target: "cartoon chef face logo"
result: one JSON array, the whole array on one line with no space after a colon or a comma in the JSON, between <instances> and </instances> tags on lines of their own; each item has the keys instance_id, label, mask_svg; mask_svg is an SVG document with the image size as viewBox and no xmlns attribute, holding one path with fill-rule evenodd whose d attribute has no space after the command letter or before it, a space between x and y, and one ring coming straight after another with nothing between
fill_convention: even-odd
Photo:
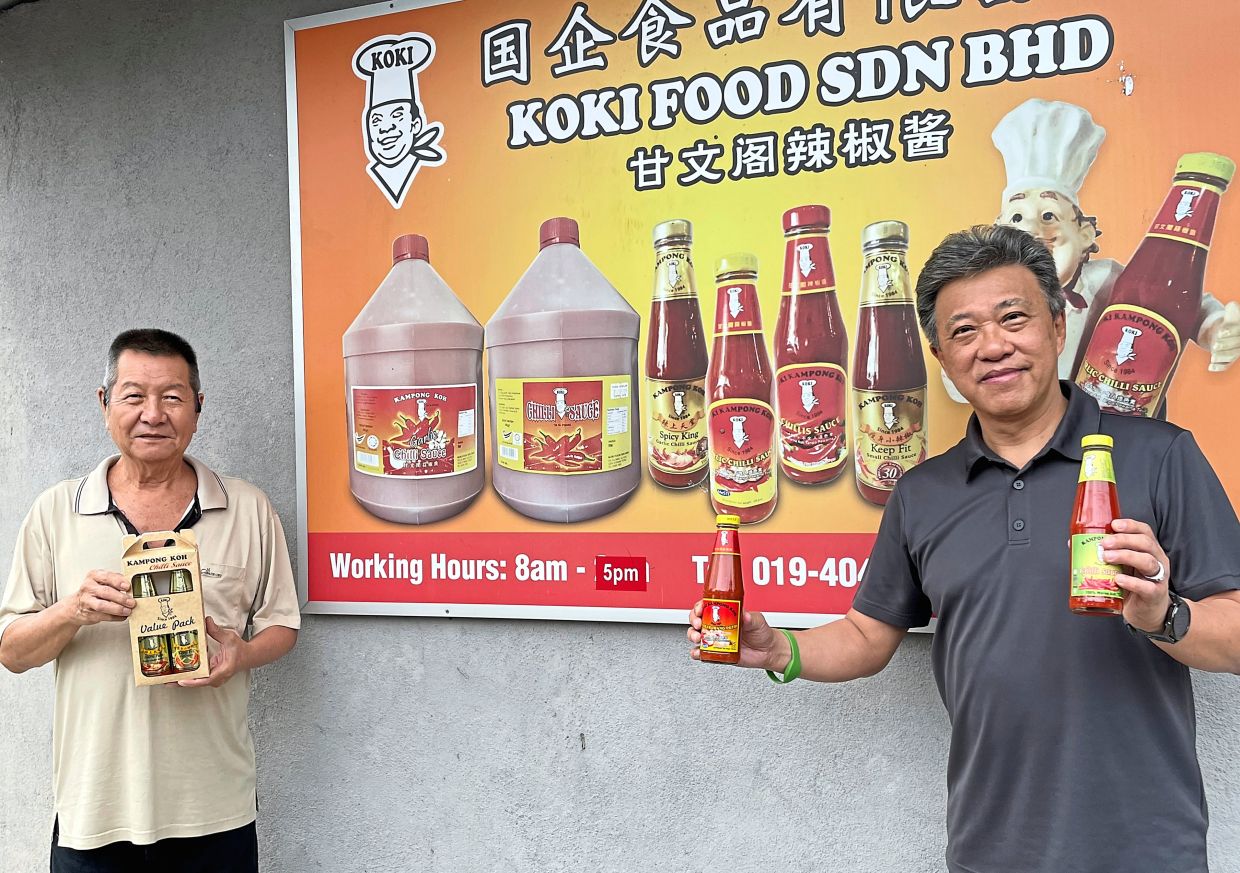
<instances>
[{"instance_id":1,"label":"cartoon chef face logo","mask_svg":"<svg viewBox=\"0 0 1240 873\"><path fill-rule=\"evenodd\" d=\"M353 68L356 75L367 83L366 103L362 118L363 144L371 162L365 169L393 207L400 208L414 178L421 166L439 166L447 157L437 144L445 129L439 122L428 123L419 95L417 74L429 66L435 57L435 43L428 35L414 32L398 36L386 35L374 38L360 47L353 57Z\"/></svg>"}]
</instances>

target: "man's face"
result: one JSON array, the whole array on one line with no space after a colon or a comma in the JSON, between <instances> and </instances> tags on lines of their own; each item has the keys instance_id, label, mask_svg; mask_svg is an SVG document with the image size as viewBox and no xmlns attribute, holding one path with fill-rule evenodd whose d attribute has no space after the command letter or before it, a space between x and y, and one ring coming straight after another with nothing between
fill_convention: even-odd
<instances>
[{"instance_id":1,"label":"man's face","mask_svg":"<svg viewBox=\"0 0 1240 873\"><path fill-rule=\"evenodd\" d=\"M1095 227L1089 221L1077 223L1075 208L1070 199L1054 192L1031 189L1011 196L1003 205L996 223L1016 227L1027 232L1045 244L1055 260L1060 283L1066 286L1072 281L1083 262L1087 259L1097 234Z\"/></svg>"},{"instance_id":2,"label":"man's face","mask_svg":"<svg viewBox=\"0 0 1240 873\"><path fill-rule=\"evenodd\" d=\"M948 283L940 290L935 307L936 329L940 347L933 352L948 376L981 417L999 420L1018 418L1038 407L1057 390L1057 358L1065 343L1064 315L1052 319L1049 306L1034 276L1025 266L1009 265Z\"/></svg>"},{"instance_id":3,"label":"man's face","mask_svg":"<svg viewBox=\"0 0 1240 873\"><path fill-rule=\"evenodd\" d=\"M421 121L416 112L411 101L394 101L370 108L367 114L367 128L370 148L373 156L381 163L392 166L403 160L412 150L415 134L421 129Z\"/></svg>"},{"instance_id":4,"label":"man's face","mask_svg":"<svg viewBox=\"0 0 1240 873\"><path fill-rule=\"evenodd\" d=\"M103 410L107 432L126 459L147 463L160 463L182 458L196 430L198 415L194 395L190 386L188 362L178 356L158 356L127 350L118 359L116 383ZM104 397L102 387L98 393L102 403Z\"/></svg>"}]
</instances>

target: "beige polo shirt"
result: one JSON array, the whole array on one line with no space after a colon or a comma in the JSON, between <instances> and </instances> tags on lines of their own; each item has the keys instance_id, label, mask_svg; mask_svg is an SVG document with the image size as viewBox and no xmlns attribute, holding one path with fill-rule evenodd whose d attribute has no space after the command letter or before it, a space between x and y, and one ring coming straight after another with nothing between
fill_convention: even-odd
<instances>
[{"instance_id":1,"label":"beige polo shirt","mask_svg":"<svg viewBox=\"0 0 1240 873\"><path fill-rule=\"evenodd\" d=\"M244 826L256 818L256 777L253 745L247 722L249 671L238 672L222 688L135 687L127 623L113 622L81 628L54 663L56 693L53 738L53 776L61 846L90 850L119 840L146 845L165 838L199 836ZM265 493L242 480L218 476L200 462L186 455L197 474L201 519L192 527L199 542L205 610L216 623L249 637L273 625L298 628L300 623L297 594L282 526ZM90 569L120 571L124 526L109 509L108 469L120 456L112 456L85 478L61 482L39 496L21 527L8 583L0 604L0 637L12 622L74 594Z\"/></svg>"}]
</instances>

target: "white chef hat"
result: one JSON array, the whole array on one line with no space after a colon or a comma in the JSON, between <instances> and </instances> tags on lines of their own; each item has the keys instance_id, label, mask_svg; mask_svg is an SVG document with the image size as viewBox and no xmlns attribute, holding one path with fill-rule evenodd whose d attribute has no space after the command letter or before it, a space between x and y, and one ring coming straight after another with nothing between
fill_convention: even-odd
<instances>
[{"instance_id":1,"label":"white chef hat","mask_svg":"<svg viewBox=\"0 0 1240 873\"><path fill-rule=\"evenodd\" d=\"M399 36L385 35L371 40L358 49L353 60L355 73L369 84L367 106L372 107L394 101L410 101L420 106L417 85L417 72L429 65L434 56L435 46L431 38L419 33L407 33Z\"/></svg>"},{"instance_id":2,"label":"white chef hat","mask_svg":"<svg viewBox=\"0 0 1240 873\"><path fill-rule=\"evenodd\" d=\"M1004 202L1015 193L1035 189L1054 191L1068 196L1078 206L1078 193L1106 135L1105 129L1095 124L1088 111L1078 106L1064 102L1030 99L1016 107L1000 120L992 133L992 141L1003 157L1008 180L1003 195Z\"/></svg>"}]
</instances>

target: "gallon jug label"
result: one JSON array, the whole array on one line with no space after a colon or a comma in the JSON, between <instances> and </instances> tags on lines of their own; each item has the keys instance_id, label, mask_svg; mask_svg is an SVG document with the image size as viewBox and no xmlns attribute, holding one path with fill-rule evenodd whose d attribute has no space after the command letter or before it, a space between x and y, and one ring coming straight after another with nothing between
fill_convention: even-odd
<instances>
[{"instance_id":1,"label":"gallon jug label","mask_svg":"<svg viewBox=\"0 0 1240 873\"><path fill-rule=\"evenodd\" d=\"M833 469L846 460L845 411L847 402L846 373L840 366L831 363L792 364L780 369L776 375L780 428L780 444L781 456L785 464L796 469L810 472Z\"/></svg>"},{"instance_id":2,"label":"gallon jug label","mask_svg":"<svg viewBox=\"0 0 1240 873\"><path fill-rule=\"evenodd\" d=\"M354 386L350 394L350 422L352 431L354 466L360 473L389 478L434 478L471 472L477 465L477 445L476 424L477 390L474 384L461 385L381 387Z\"/></svg>"},{"instance_id":3,"label":"gallon jug label","mask_svg":"<svg viewBox=\"0 0 1240 873\"><path fill-rule=\"evenodd\" d=\"M773 409L763 401L744 399L728 399L711 403L708 413L712 496L721 504L739 508L747 508L764 504L774 498L776 489L774 469L776 423Z\"/></svg>"},{"instance_id":4,"label":"gallon jug label","mask_svg":"<svg viewBox=\"0 0 1240 873\"><path fill-rule=\"evenodd\" d=\"M621 469L633 462L631 428L636 425L631 416L633 387L631 376L625 375L546 379L496 378L495 417L497 462L506 469L555 475L576 475Z\"/></svg>"},{"instance_id":5,"label":"gallon jug label","mask_svg":"<svg viewBox=\"0 0 1240 873\"><path fill-rule=\"evenodd\" d=\"M855 389L854 394L857 436L855 450L856 472L858 480L873 488L892 490L902 475L926 458L926 435L924 427L925 385L908 391L878 392Z\"/></svg>"}]
</instances>

